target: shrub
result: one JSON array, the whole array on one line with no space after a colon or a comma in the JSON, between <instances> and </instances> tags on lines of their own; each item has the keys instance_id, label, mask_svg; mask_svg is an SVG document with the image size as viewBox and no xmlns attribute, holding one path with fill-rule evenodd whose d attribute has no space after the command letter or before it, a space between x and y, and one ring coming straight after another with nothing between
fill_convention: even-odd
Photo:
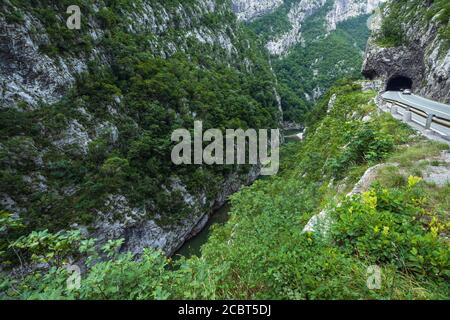
<instances>
[{"instance_id":1,"label":"shrub","mask_svg":"<svg viewBox=\"0 0 450 320\"><path fill-rule=\"evenodd\" d=\"M446 226L437 222L427 223L423 221L425 198L419 182L420 178L410 177L407 187L396 189L384 189L378 186L361 196L357 196L343 202L342 206L336 208L333 215L337 221L332 228L333 238L336 244L351 254L368 259L371 263L393 265L404 272L414 273L420 276L443 277L448 277L450 269L448 247L444 240L439 237L439 233Z\"/></svg>"}]
</instances>

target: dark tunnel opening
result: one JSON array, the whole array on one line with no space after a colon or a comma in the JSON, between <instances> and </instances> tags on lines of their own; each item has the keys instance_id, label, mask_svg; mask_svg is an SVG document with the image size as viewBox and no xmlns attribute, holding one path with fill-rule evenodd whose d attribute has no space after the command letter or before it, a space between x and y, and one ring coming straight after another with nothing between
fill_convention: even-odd
<instances>
[{"instance_id":1,"label":"dark tunnel opening","mask_svg":"<svg viewBox=\"0 0 450 320\"><path fill-rule=\"evenodd\" d=\"M404 89L412 89L413 81L409 77L401 76L394 76L388 80L386 88L387 91L400 91Z\"/></svg>"}]
</instances>

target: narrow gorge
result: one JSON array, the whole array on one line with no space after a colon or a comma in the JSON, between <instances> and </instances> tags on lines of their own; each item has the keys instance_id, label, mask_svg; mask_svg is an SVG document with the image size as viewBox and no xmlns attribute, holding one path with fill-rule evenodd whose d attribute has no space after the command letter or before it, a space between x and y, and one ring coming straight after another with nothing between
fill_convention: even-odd
<instances>
[{"instance_id":1,"label":"narrow gorge","mask_svg":"<svg viewBox=\"0 0 450 320\"><path fill-rule=\"evenodd\" d=\"M448 300L450 219L450 140L444 134L430 141L432 114L421 131L405 114L415 107L396 105L382 97L385 92L424 99L445 109L450 103L450 6L446 0L122 0L5 0L0 3L0 299L13 300L184 300ZM279 166L277 174L261 177L261 170L270 165ZM244 132L241 146L237 135L228 145L229 131ZM174 161L174 146L182 146L183 161ZM211 155L226 161L203 162L208 147ZM374 286L367 277L375 269L380 275ZM80 281L75 288L67 283L75 273ZM72 18L80 20L80 27L69 27ZM272 130L271 142L259 135ZM277 128L282 134L279 142L274 137ZM252 154L265 149L265 158ZM186 160L184 150L195 151ZM438 116L441 126L450 121ZM202 136L195 135L199 123Z\"/></svg>"}]
</instances>

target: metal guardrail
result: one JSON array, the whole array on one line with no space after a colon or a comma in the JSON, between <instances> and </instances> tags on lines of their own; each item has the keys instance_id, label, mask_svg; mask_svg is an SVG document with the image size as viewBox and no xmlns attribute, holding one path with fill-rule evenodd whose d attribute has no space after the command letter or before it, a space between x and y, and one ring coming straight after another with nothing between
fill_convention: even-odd
<instances>
[{"instance_id":1,"label":"metal guardrail","mask_svg":"<svg viewBox=\"0 0 450 320\"><path fill-rule=\"evenodd\" d=\"M398 101L381 96L384 101L394 104L401 107L422 117L426 119L426 123L425 128L427 129L431 129L431 126L433 122L450 129L450 121L441 117L437 116L434 114L425 112L425 111L418 108Z\"/></svg>"}]
</instances>

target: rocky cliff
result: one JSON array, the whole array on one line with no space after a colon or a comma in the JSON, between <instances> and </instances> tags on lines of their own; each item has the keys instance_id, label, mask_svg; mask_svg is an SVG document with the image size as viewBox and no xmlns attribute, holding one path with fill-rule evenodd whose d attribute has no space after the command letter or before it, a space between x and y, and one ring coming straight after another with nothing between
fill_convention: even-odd
<instances>
[{"instance_id":1,"label":"rocky cliff","mask_svg":"<svg viewBox=\"0 0 450 320\"><path fill-rule=\"evenodd\" d=\"M288 14L288 19L291 26L291 30L286 33L280 35L274 39L268 42L266 46L270 53L277 56L281 55L287 52L291 47L295 45L301 41L301 30L303 22L325 4L327 0L313 0L315 1L302 0L291 7Z\"/></svg>"},{"instance_id":2,"label":"rocky cliff","mask_svg":"<svg viewBox=\"0 0 450 320\"><path fill-rule=\"evenodd\" d=\"M7 0L0 3L0 107L1 117L0 162L0 209L21 217L29 230L42 229L57 230L75 228L86 230L101 240L125 238L124 250L138 253L148 246L160 249L170 255L188 238L203 226L212 210L223 204L228 196L258 177L257 168L233 168L193 166L186 168L173 165L170 159L171 144L170 137L175 128L192 128L194 120L203 120L208 127L239 126L250 123L267 128L276 126L280 119L278 99L275 88L275 80L265 55L246 35L245 31L234 16L229 2L211 0L177 1L148 0L105 5L103 1L79 1L81 9L81 30L69 30L66 25L68 15L64 4L47 0L15 2Z\"/></svg>"},{"instance_id":3,"label":"rocky cliff","mask_svg":"<svg viewBox=\"0 0 450 320\"><path fill-rule=\"evenodd\" d=\"M371 14L378 6L387 0L298 0L296 1L285 1L282 10L288 12L286 18L290 27L288 31L275 35L267 44L267 48L272 55L279 56L285 54L294 46L302 41L302 28L308 18L315 14L321 9L326 11L324 23L328 32L335 30L338 24L353 18L363 15ZM282 7L279 3L270 7L270 10L266 10L267 6L266 2L256 4L254 1L248 1L248 8L242 7L239 13L245 21L245 15L248 14L252 19L256 16L252 13L258 10L266 14Z\"/></svg>"},{"instance_id":4,"label":"rocky cliff","mask_svg":"<svg viewBox=\"0 0 450 320\"><path fill-rule=\"evenodd\" d=\"M356 1L340 0L336 0L333 5L333 7L326 16L327 26L327 31L335 30L338 23L345 21L351 18L356 17L360 15L371 14L376 9L383 3L388 0L362 0Z\"/></svg>"},{"instance_id":5,"label":"rocky cliff","mask_svg":"<svg viewBox=\"0 0 450 320\"><path fill-rule=\"evenodd\" d=\"M266 14L272 12L277 8L283 4L283 0L232 0L233 10L236 14L239 20L248 21L257 18Z\"/></svg>"},{"instance_id":6,"label":"rocky cliff","mask_svg":"<svg viewBox=\"0 0 450 320\"><path fill-rule=\"evenodd\" d=\"M407 4L392 3L384 8L383 12L379 12L379 17L373 20L372 27L372 35L367 48L363 69L363 73L367 78L383 80L385 90L390 89L392 82L401 79L405 82L405 86L411 86L416 93L444 103L450 103L450 40L444 36L444 30L449 27L439 20L444 11L433 7L432 4L419 1L412 1ZM397 28L397 41L386 42L386 38L392 31L388 28ZM387 25L389 20L396 20L396 26ZM436 13L430 15L436 9Z\"/></svg>"}]
</instances>

